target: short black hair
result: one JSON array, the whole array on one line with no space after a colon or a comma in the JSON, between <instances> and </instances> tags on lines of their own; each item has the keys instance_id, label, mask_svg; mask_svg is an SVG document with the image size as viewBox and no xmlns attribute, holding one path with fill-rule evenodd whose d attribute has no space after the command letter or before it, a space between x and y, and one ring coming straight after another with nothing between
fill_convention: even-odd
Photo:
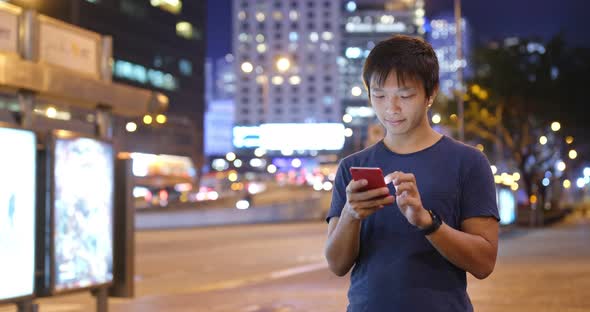
<instances>
[{"instance_id":1,"label":"short black hair","mask_svg":"<svg viewBox=\"0 0 590 312\"><path fill-rule=\"evenodd\" d=\"M396 35L378 43L371 51L364 64L362 78L370 98L370 88L371 80L374 76L378 85L382 85L392 71L396 71L398 82L403 84L406 78L415 79L422 82L426 96L431 97L436 89L439 85L439 66L437 57L431 45L422 39L405 35Z\"/></svg>"}]
</instances>

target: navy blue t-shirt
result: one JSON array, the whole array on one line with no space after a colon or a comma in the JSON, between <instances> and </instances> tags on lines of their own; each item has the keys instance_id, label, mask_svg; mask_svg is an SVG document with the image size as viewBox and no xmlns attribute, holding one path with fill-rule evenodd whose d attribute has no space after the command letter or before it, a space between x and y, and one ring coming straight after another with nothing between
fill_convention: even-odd
<instances>
[{"instance_id":1,"label":"navy blue t-shirt","mask_svg":"<svg viewBox=\"0 0 590 312\"><path fill-rule=\"evenodd\" d=\"M418 229L409 223L399 210L396 203L392 203L362 221L359 255L351 272L348 312L411 311L474 311L466 290L466 272L452 264L441 255ZM328 219L340 215L346 202L346 187L352 179L349 168L355 166L380 167L385 175L397 171L414 174L423 206L438 213L444 223L458 230L463 220L472 217L493 217L499 220L493 174L486 156L478 150L443 135L437 143L423 150L408 154L397 154L388 149L382 141L364 150L344 158L340 163L336 177ZM395 194L394 187L390 182L389 186L391 194Z\"/></svg>"}]
</instances>

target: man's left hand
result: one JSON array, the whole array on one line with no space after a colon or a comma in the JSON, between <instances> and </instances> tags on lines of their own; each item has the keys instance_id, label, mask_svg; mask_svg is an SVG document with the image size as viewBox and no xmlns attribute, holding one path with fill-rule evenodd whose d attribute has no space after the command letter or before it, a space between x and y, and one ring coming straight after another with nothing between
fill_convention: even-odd
<instances>
[{"instance_id":1,"label":"man's left hand","mask_svg":"<svg viewBox=\"0 0 590 312\"><path fill-rule=\"evenodd\" d=\"M424 229L428 227L432 224L432 219L428 211L423 207L419 191L417 186L414 174L397 171L385 176L385 183L393 183L396 190L396 201L399 208L410 224L414 225L420 229Z\"/></svg>"}]
</instances>

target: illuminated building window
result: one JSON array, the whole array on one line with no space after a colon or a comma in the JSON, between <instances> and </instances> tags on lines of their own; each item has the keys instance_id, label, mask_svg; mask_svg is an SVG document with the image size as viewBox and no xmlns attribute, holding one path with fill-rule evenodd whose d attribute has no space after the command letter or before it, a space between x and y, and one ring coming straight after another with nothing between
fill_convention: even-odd
<instances>
[{"instance_id":1,"label":"illuminated building window","mask_svg":"<svg viewBox=\"0 0 590 312\"><path fill-rule=\"evenodd\" d=\"M156 56L154 59L154 66L158 68L163 66L163 58L160 56Z\"/></svg>"},{"instance_id":2,"label":"illuminated building window","mask_svg":"<svg viewBox=\"0 0 590 312\"><path fill-rule=\"evenodd\" d=\"M293 42L297 41L299 37L297 32L290 32L289 35L289 39L292 43Z\"/></svg>"},{"instance_id":3,"label":"illuminated building window","mask_svg":"<svg viewBox=\"0 0 590 312\"><path fill-rule=\"evenodd\" d=\"M137 82L143 84L149 84L155 87L172 91L178 89L178 81L173 75L157 70L145 67L141 65L121 60L116 60L114 66L114 70L113 70L115 77Z\"/></svg>"},{"instance_id":4,"label":"illuminated building window","mask_svg":"<svg viewBox=\"0 0 590 312\"><path fill-rule=\"evenodd\" d=\"M120 10L124 13L131 16L138 18L146 18L148 14L146 6L140 3L134 2L136 1L125 0L121 0L120 5Z\"/></svg>"},{"instance_id":5,"label":"illuminated building window","mask_svg":"<svg viewBox=\"0 0 590 312\"><path fill-rule=\"evenodd\" d=\"M180 0L150 0L150 4L155 7L159 8L165 11L169 12L173 14L178 14L181 12L182 8L182 1Z\"/></svg>"},{"instance_id":6,"label":"illuminated building window","mask_svg":"<svg viewBox=\"0 0 590 312\"><path fill-rule=\"evenodd\" d=\"M195 39L199 39L200 35L197 30L196 32L194 29L191 23L185 21L181 21L176 24L176 34L179 36L189 40Z\"/></svg>"},{"instance_id":7,"label":"illuminated building window","mask_svg":"<svg viewBox=\"0 0 590 312\"><path fill-rule=\"evenodd\" d=\"M181 59L179 62L179 69L180 73L186 76L191 76L192 74L192 63L189 61L185 59Z\"/></svg>"}]
</instances>

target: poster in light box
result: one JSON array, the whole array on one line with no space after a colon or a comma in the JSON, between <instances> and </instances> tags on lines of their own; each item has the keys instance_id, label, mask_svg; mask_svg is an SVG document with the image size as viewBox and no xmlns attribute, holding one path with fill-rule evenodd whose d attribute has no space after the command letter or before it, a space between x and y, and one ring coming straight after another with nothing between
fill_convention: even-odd
<instances>
[{"instance_id":1,"label":"poster in light box","mask_svg":"<svg viewBox=\"0 0 590 312\"><path fill-rule=\"evenodd\" d=\"M35 234L35 209L36 161L36 140L33 132L22 130L6 128L0 128L0 175L0 301L32 296L34 284Z\"/></svg>"},{"instance_id":2,"label":"poster in light box","mask_svg":"<svg viewBox=\"0 0 590 312\"><path fill-rule=\"evenodd\" d=\"M55 143L54 178L54 223L55 229L54 236L55 290L60 291L81 288L85 288L110 283L112 279L113 253L113 214L114 166L113 150L111 144L88 138L78 137L76 138L57 138Z\"/></svg>"}]
</instances>

